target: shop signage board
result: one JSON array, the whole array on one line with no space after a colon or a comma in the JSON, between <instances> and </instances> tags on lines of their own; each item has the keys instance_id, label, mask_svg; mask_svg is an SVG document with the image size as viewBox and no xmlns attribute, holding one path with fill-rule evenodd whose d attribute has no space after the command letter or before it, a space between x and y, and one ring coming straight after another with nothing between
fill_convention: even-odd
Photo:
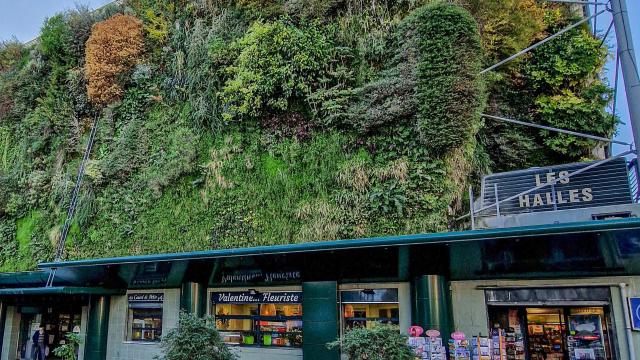
<instances>
[{"instance_id":1,"label":"shop signage board","mask_svg":"<svg viewBox=\"0 0 640 360\"><path fill-rule=\"evenodd\" d=\"M223 272L220 281L223 284L246 283L280 283L296 281L300 281L302 278L300 270L280 271L265 271L258 269L250 269L244 270L236 270L229 272Z\"/></svg>"},{"instance_id":2,"label":"shop signage board","mask_svg":"<svg viewBox=\"0 0 640 360\"><path fill-rule=\"evenodd\" d=\"M239 292L213 292L211 296L212 302L215 304L251 304L272 303L276 304L297 303L302 303L302 292L273 292L267 291L263 292L247 291L241 291Z\"/></svg>"},{"instance_id":3,"label":"shop signage board","mask_svg":"<svg viewBox=\"0 0 640 360\"><path fill-rule=\"evenodd\" d=\"M628 300L629 305L629 309L632 325L632 329L636 331L640 331L640 297L629 297Z\"/></svg>"},{"instance_id":4,"label":"shop signage board","mask_svg":"<svg viewBox=\"0 0 640 360\"><path fill-rule=\"evenodd\" d=\"M601 165L581 173L559 181L554 185L546 186L530 193L500 204L500 211L501 215L594 207L598 206L628 204L633 203L628 179L627 164L625 159L617 159ZM495 203L495 189L493 185L497 185L498 199L505 199L540 185L551 182L578 170L593 164L592 162L577 163L493 174L484 177L482 183L482 203L484 207ZM495 207L480 214L480 216L493 216L496 212Z\"/></svg>"},{"instance_id":5,"label":"shop signage board","mask_svg":"<svg viewBox=\"0 0 640 360\"><path fill-rule=\"evenodd\" d=\"M132 293L128 295L128 301L131 303L162 303L164 299L164 293Z\"/></svg>"}]
</instances>

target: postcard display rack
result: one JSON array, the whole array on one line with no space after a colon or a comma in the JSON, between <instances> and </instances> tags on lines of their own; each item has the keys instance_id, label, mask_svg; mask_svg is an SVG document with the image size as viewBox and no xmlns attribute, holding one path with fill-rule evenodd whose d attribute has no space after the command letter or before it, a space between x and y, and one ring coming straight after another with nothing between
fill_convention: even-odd
<instances>
[{"instance_id":1,"label":"postcard display rack","mask_svg":"<svg viewBox=\"0 0 640 360\"><path fill-rule=\"evenodd\" d=\"M525 351L524 338L519 326L515 327L510 327L508 331L504 330L505 329L494 328L491 333L492 347L492 360L525 360Z\"/></svg>"},{"instance_id":2,"label":"postcard display rack","mask_svg":"<svg viewBox=\"0 0 640 360\"><path fill-rule=\"evenodd\" d=\"M454 332L452 336L448 343L449 347L449 352L450 360L471 360L470 351L469 341L464 337L464 334L458 332Z\"/></svg>"},{"instance_id":3,"label":"postcard display rack","mask_svg":"<svg viewBox=\"0 0 640 360\"><path fill-rule=\"evenodd\" d=\"M440 332L436 330L428 330L426 333L427 337L421 337L423 329L417 326L412 326L409 330L410 337L409 338L409 344L414 351L416 360L447 360L446 351L444 347L440 336Z\"/></svg>"},{"instance_id":4,"label":"postcard display rack","mask_svg":"<svg viewBox=\"0 0 640 360\"><path fill-rule=\"evenodd\" d=\"M489 338L480 336L476 336L472 338L471 343L472 360L493 360L493 355L492 350L493 346L492 342Z\"/></svg>"}]
</instances>

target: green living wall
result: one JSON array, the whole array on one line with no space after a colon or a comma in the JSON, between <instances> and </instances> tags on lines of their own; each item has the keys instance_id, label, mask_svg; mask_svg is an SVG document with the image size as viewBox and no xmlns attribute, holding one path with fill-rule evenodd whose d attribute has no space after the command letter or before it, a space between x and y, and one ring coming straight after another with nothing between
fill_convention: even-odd
<instances>
[{"instance_id":1,"label":"green living wall","mask_svg":"<svg viewBox=\"0 0 640 360\"><path fill-rule=\"evenodd\" d=\"M379 235L445 231L464 225L453 220L466 210L465 190L485 173L596 157L602 144L505 124L482 122L481 111L607 136L612 134L617 119L605 113L611 90L598 78L608 52L586 27L577 29L494 72L480 77L479 70L573 22L578 14L571 7L540 4L533 0L470 0L457 4L424 0L293 0L163 1L129 0L92 12L82 8L54 16L44 23L38 44L28 47L8 40L0 48L0 271L28 270L53 257L92 124L97 121L96 139L85 173L76 214L65 246L67 259L306 242Z\"/></svg>"}]
</instances>

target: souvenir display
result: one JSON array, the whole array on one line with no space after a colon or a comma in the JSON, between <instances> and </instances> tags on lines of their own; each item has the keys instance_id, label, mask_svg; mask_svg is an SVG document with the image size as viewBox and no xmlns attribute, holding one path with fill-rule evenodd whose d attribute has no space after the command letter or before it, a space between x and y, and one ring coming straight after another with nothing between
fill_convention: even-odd
<instances>
[{"instance_id":1,"label":"souvenir display","mask_svg":"<svg viewBox=\"0 0 640 360\"><path fill-rule=\"evenodd\" d=\"M471 352L473 360L492 360L492 354L491 347L492 349L492 344L489 338L480 336L474 336L471 341Z\"/></svg>"},{"instance_id":2,"label":"souvenir display","mask_svg":"<svg viewBox=\"0 0 640 360\"><path fill-rule=\"evenodd\" d=\"M449 355L451 360L470 360L469 342L466 338L464 334L460 332L455 332L451 334L451 338L449 341Z\"/></svg>"},{"instance_id":3,"label":"souvenir display","mask_svg":"<svg viewBox=\"0 0 640 360\"><path fill-rule=\"evenodd\" d=\"M590 315L573 315L568 317L569 323L568 350L570 360L602 360L606 359L606 355L601 324L602 320L599 315L588 314Z\"/></svg>"}]
</instances>

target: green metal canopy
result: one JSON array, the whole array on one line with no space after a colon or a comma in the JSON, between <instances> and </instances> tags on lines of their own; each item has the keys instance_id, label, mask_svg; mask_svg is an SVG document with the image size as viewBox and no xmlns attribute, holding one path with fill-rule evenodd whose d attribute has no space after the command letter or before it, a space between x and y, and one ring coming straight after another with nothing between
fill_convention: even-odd
<instances>
[{"instance_id":1,"label":"green metal canopy","mask_svg":"<svg viewBox=\"0 0 640 360\"><path fill-rule=\"evenodd\" d=\"M32 295L121 295L127 292L123 289L111 289L99 287L83 287L61 286L59 287L43 287L21 288L10 288L0 289L0 296Z\"/></svg>"},{"instance_id":2,"label":"green metal canopy","mask_svg":"<svg viewBox=\"0 0 640 360\"><path fill-rule=\"evenodd\" d=\"M604 220L570 223L529 226L506 228L435 233L365 238L346 240L329 241L295 244L201 251L107 258L42 263L37 266L41 269L132 264L166 261L176 261L210 259L232 257L286 254L308 252L342 250L378 247L418 245L425 244L447 244L491 239L522 238L537 236L552 235L634 229L640 229L640 218L629 218L625 219Z\"/></svg>"}]
</instances>

